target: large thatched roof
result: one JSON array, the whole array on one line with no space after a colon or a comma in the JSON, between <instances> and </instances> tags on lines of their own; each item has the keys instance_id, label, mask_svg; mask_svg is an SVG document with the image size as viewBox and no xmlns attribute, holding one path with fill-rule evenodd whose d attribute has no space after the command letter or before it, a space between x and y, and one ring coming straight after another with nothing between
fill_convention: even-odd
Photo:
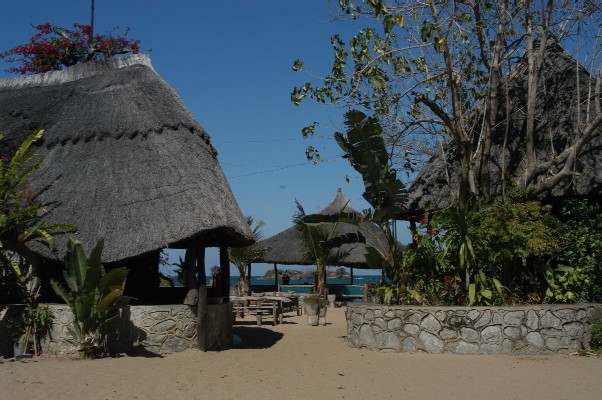
<instances>
[{"instance_id":1,"label":"large thatched roof","mask_svg":"<svg viewBox=\"0 0 602 400\"><path fill-rule=\"evenodd\" d=\"M582 121L586 119L588 104L593 111L593 101L587 101L588 88L591 84L589 72L580 66L578 72L575 60L554 40L547 47L543 75L540 80L538 101L536 107L536 151L538 160L549 160L552 155L564 149L567 143L571 143L577 124L577 98L581 98L580 112ZM525 160L524 126L526 113L527 77L525 62L520 62L511 75L509 97L510 101L509 138L504 149L505 115L501 115L497 130L494 134L490 164L491 193L496 196L502 193L500 178L503 158L508 172L517 179L526 169ZM418 215L429 209L439 209L449 206L457 196L459 164L455 142L440 147L426 164L409 189L408 215ZM577 161L576 169L579 174L555 187L546 197L600 197L602 185L602 137L598 136L582 149ZM580 83L580 97L577 90L577 75Z\"/></svg>"},{"instance_id":2,"label":"large thatched roof","mask_svg":"<svg viewBox=\"0 0 602 400\"><path fill-rule=\"evenodd\" d=\"M358 226L346 223L338 223L337 228L337 235L360 232L365 237L366 243L345 244L333 250L328 265L335 266L345 266L359 268L368 268L365 255L366 244L382 250L386 249L386 239L381 229L375 223L363 223ZM290 265L312 265L304 259L303 242L296 227L293 226L271 237L259 242L259 246L266 249L266 253L260 262ZM331 215L342 212L352 213L357 211L353 209L345 195L339 188L336 196L330 204L319 212L324 215Z\"/></svg>"},{"instance_id":3,"label":"large thatched roof","mask_svg":"<svg viewBox=\"0 0 602 400\"><path fill-rule=\"evenodd\" d=\"M43 140L34 150L44 161L41 167L31 178L30 183L36 202L47 209L46 222L74 224L80 228L77 238L90 250L100 236L105 238L104 262L112 262L155 251L169 245L178 245L194 237L201 237L209 245L239 246L252 243L252 234L240 211L218 162L216 153L205 130L195 121L174 90L155 73L147 56L138 55L78 65L57 72L0 80L0 129L6 136L1 152L13 151L33 129L45 129ZM30 244L32 249L46 257L62 257L65 249L65 237L70 235L59 235L55 240L57 248L53 255L39 243Z\"/></svg>"}]
</instances>

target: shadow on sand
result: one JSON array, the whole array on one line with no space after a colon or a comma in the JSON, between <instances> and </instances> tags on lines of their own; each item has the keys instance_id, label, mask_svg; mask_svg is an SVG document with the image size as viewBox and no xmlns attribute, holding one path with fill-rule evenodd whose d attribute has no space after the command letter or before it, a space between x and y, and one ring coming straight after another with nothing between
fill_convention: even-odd
<instances>
[{"instance_id":1,"label":"shadow on sand","mask_svg":"<svg viewBox=\"0 0 602 400\"><path fill-rule=\"evenodd\" d=\"M233 334L241 338L241 343L238 344L232 347L232 350L241 349L263 349L270 348L283 338L283 333L273 331L267 328L258 327L236 326L233 329Z\"/></svg>"}]
</instances>

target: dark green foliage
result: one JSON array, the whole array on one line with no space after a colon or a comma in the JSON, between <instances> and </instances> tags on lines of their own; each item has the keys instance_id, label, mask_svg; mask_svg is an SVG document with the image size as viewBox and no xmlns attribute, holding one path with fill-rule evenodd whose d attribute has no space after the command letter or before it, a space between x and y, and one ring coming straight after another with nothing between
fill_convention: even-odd
<instances>
[{"instance_id":1,"label":"dark green foliage","mask_svg":"<svg viewBox=\"0 0 602 400\"><path fill-rule=\"evenodd\" d=\"M28 136L10 159L1 158L0 163L0 249L9 250L19 255L3 252L0 256L0 294L7 296L7 300L14 302L27 301L28 294L18 279L22 279L13 267L24 268L27 261L23 257L28 255L28 251L24 244L28 241L38 237L43 238L48 245L52 247L52 234L58 231L77 230L74 226L47 224L44 220L44 213L33 201L35 196L27 182L29 176L39 168L42 161L34 161L35 154L30 151L31 146L43 136L43 130L37 130ZM0 132L0 141L4 138Z\"/></svg>"},{"instance_id":2,"label":"dark green foliage","mask_svg":"<svg viewBox=\"0 0 602 400\"><path fill-rule=\"evenodd\" d=\"M473 208L463 214L452 210L436 213L430 221L425 218L414 234L414 243L404 252L403 259L408 285L418 291L423 304L515 304L519 303L599 301L602 288L602 238L600 205L582 200L569 200L564 203L562 216L558 219L551 214L552 207L533 201L522 202L512 201L505 203L499 201Z\"/></svg>"},{"instance_id":3,"label":"dark green foliage","mask_svg":"<svg viewBox=\"0 0 602 400\"><path fill-rule=\"evenodd\" d=\"M584 278L577 281L570 289L574 292L576 301L582 300L598 302L602 302L602 205L592 201L574 199L565 201L563 205L562 218L563 223L556 231L560 248L559 255L555 261L558 268L571 268L575 270L557 271L560 279L565 278L567 282L575 274L581 274Z\"/></svg>"},{"instance_id":4,"label":"dark green foliage","mask_svg":"<svg viewBox=\"0 0 602 400\"><path fill-rule=\"evenodd\" d=\"M0 164L0 247L8 248L12 250L24 250L19 246L32 238L39 237L44 238L48 244L52 244L52 233L61 230L74 230L76 227L65 225L47 225L42 217L42 210L32 201L35 195L27 185L27 178L40 167L42 161L33 161L35 154L30 151L32 144L41 138L44 130L37 130L28 136L9 161L2 160ZM4 138L0 133L0 139Z\"/></svg>"},{"instance_id":5,"label":"dark green foliage","mask_svg":"<svg viewBox=\"0 0 602 400\"><path fill-rule=\"evenodd\" d=\"M101 238L91 253L89 259L85 256L82 244L69 238L67 245L68 249L65 258L64 277L69 289L64 288L58 281L52 279L51 284L56 293L69 305L74 317L71 333L80 346L80 353L82 357L94 357L99 349L104 349L104 339L101 335L100 330L105 323L116 316L119 309L128 304L131 298L123 295L126 277L128 272L126 268L119 268L113 269L106 273L101 263L101 255L104 243Z\"/></svg>"}]
</instances>

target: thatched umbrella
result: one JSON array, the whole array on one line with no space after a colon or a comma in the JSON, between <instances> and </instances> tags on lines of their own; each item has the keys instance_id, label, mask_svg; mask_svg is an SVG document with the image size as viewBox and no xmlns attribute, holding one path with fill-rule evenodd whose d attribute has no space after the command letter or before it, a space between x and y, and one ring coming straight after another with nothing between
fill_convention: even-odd
<instances>
[{"instance_id":1,"label":"thatched umbrella","mask_svg":"<svg viewBox=\"0 0 602 400\"><path fill-rule=\"evenodd\" d=\"M338 223L337 228L337 234L342 235L352 233L360 233L365 239L365 243L344 244L332 250L327 265L334 266L344 266L352 268L361 268L366 269L370 268L366 259L366 246L372 246L384 252L387 247L385 235L378 225L371 223L362 223L358 226L346 223ZM273 263L276 269L278 264L291 265L313 265L305 259L303 240L297 228L293 226L258 243L266 251L262 259L257 262ZM357 212L339 188L335 197L319 214L330 215L342 212L350 213ZM275 279L277 280L277 273Z\"/></svg>"},{"instance_id":2,"label":"thatched umbrella","mask_svg":"<svg viewBox=\"0 0 602 400\"><path fill-rule=\"evenodd\" d=\"M221 248L220 263L225 283L215 296L228 296L229 266L226 248L252 244L252 234L240 210L217 160L217 154L207 133L190 114L174 90L155 73L147 56L135 55L77 65L60 71L0 80L0 129L6 136L1 152L5 154L14 150L32 130L40 128L46 130L43 139L34 150L44 162L31 177L30 184L34 200L48 212L43 216L48 223L72 224L80 228L76 237L89 252L100 237L106 239L102 262L112 265L127 265L130 270L128 284L135 297L149 296L151 285L144 284L144 277L154 275L158 286L159 251L166 247L186 248L189 253L186 258L190 281L186 304L193 304L204 297L196 291L205 279L204 248L216 246ZM55 236L53 252L35 240L28 245L43 260L61 260L66 252L65 239L74 233Z\"/></svg>"},{"instance_id":3,"label":"thatched umbrella","mask_svg":"<svg viewBox=\"0 0 602 400\"><path fill-rule=\"evenodd\" d=\"M593 111L593 101L587 102L587 88L590 83L590 76L587 70L578 66L570 54L553 40L546 49L546 57L540 82L539 92L546 95L539 96L536 108L536 121L535 132L537 159L542 160L552 159L553 152L564 149L567 143L571 143L577 124L578 77L581 88L581 103L580 107L581 121L585 121L588 103ZM505 114L500 116L500 121L493 135L493 143L489 165L490 171L491 193L493 196L502 194L502 168L509 175L518 178L523 175L526 167L526 160L521 149L525 145L522 141L526 111L527 85L526 63L521 61L513 71L510 79L509 102L509 135L506 143L504 143L506 124ZM408 210L407 218L412 218L422 214L427 210L440 209L451 205L458 192L458 179L456 171L460 169L455 142L440 147L423 168L409 189ZM549 198L576 197L599 197L601 193L602 175L602 138L599 134L583 148L577 160L576 170L577 174L544 195Z\"/></svg>"}]
</instances>

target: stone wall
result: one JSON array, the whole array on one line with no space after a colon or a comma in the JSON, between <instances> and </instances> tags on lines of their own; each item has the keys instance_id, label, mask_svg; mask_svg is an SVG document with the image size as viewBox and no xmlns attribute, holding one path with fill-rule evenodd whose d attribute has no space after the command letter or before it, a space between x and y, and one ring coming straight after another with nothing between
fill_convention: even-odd
<instances>
[{"instance_id":1,"label":"stone wall","mask_svg":"<svg viewBox=\"0 0 602 400\"><path fill-rule=\"evenodd\" d=\"M151 306L127 306L122 309L120 317L110 321L104 330L107 334L109 351L114 352L149 352L155 354L166 354L182 351L196 346L196 308L184 305L155 305ZM49 304L55 318L50 338L42 343L43 351L49 354L66 355L77 354L77 348L73 343L68 327L72 322L72 314L67 305ZM208 305L207 332L207 345L210 350L220 350L230 347L232 343L232 307L230 303L224 304L212 304ZM0 315L0 354L7 356L12 355L12 339L7 331L5 322L19 314L20 305L10 305Z\"/></svg>"},{"instance_id":2,"label":"stone wall","mask_svg":"<svg viewBox=\"0 0 602 400\"><path fill-rule=\"evenodd\" d=\"M393 306L365 303L349 303L346 311L348 340L349 346L384 352L415 352L469 354L499 354L534 355L573 352L589 345L590 312L601 304L553 305L536 305L520 307L439 307Z\"/></svg>"}]
</instances>

